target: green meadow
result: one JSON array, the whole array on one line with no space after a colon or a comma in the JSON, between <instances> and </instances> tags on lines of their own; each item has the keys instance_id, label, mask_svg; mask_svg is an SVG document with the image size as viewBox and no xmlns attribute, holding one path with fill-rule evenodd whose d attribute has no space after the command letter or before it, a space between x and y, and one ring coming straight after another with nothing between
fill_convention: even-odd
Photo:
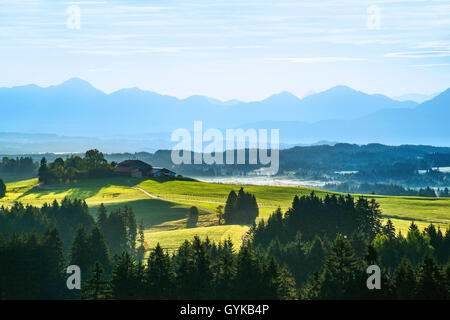
<instances>
[{"instance_id":1,"label":"green meadow","mask_svg":"<svg viewBox=\"0 0 450 320\"><path fill-rule=\"evenodd\" d=\"M170 250L176 248L186 239L191 239L195 235L215 241L222 241L229 238L238 246L242 243L242 239L250 226L232 225L219 225L215 212L218 205L224 205L230 190L239 191L240 185L217 184L195 181L183 181L164 178L140 179L112 178L108 179L87 180L63 184L57 184L41 187L37 185L37 178L7 183L7 196L0 200L0 205L10 206L16 201L36 206L55 201L61 201L64 197L85 199L90 209L91 214L95 215L99 205L103 203L109 211L126 206L132 207L138 221L144 221L146 242L149 247L154 247L158 241L165 248ZM431 222L445 229L450 224L450 199L410 197L398 197L365 195L369 198L374 198L379 202L384 218L390 217L398 230L405 234L413 220L422 229ZM294 196L308 194L313 191L320 197L333 193L309 188L273 186L244 186L245 190L255 195L260 209L260 219L266 219L278 206L285 210L290 206ZM189 206L198 206L200 214L196 228L186 228L186 216Z\"/></svg>"}]
</instances>

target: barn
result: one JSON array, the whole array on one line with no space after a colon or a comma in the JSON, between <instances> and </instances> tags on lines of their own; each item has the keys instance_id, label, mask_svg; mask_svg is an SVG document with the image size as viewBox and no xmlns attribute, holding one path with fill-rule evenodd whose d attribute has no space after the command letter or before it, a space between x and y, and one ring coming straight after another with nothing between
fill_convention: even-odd
<instances>
[{"instance_id":1,"label":"barn","mask_svg":"<svg viewBox=\"0 0 450 320\"><path fill-rule=\"evenodd\" d=\"M118 174L133 177L175 177L176 173L168 169L160 167L153 167L149 164L140 160L127 160L118 164L115 170Z\"/></svg>"},{"instance_id":2,"label":"barn","mask_svg":"<svg viewBox=\"0 0 450 320\"><path fill-rule=\"evenodd\" d=\"M142 177L149 176L149 175L152 170L152 166L142 161L138 160L125 160L127 161L120 162L117 166L115 170L117 173L128 176L135 177Z\"/></svg>"}]
</instances>

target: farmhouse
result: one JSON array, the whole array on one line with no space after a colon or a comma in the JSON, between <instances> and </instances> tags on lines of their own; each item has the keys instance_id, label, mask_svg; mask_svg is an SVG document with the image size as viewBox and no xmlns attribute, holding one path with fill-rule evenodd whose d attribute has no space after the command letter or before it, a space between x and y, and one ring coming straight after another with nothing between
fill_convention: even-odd
<instances>
[{"instance_id":1,"label":"farmhouse","mask_svg":"<svg viewBox=\"0 0 450 320\"><path fill-rule=\"evenodd\" d=\"M151 172L151 176L155 177L159 177L166 176L175 177L176 173L172 171L165 168L153 167Z\"/></svg>"},{"instance_id":2,"label":"farmhouse","mask_svg":"<svg viewBox=\"0 0 450 320\"><path fill-rule=\"evenodd\" d=\"M159 177L168 176L172 177L176 176L176 173L166 168L154 167L140 160L127 160L118 164L115 170L118 174L134 177Z\"/></svg>"}]
</instances>

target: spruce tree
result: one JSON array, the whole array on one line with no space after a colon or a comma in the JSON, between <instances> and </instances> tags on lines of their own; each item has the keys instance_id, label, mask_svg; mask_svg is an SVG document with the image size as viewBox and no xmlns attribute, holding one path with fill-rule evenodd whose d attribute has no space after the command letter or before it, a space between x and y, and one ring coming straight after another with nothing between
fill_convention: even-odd
<instances>
[{"instance_id":1,"label":"spruce tree","mask_svg":"<svg viewBox=\"0 0 450 320\"><path fill-rule=\"evenodd\" d=\"M402 260L394 272L393 283L394 281L395 298L402 300L414 299L416 290L416 278L414 270L411 264L408 259L404 258Z\"/></svg>"},{"instance_id":2,"label":"spruce tree","mask_svg":"<svg viewBox=\"0 0 450 320\"><path fill-rule=\"evenodd\" d=\"M3 180L0 177L0 198L3 198L6 194L7 189L5 184Z\"/></svg>"},{"instance_id":3,"label":"spruce tree","mask_svg":"<svg viewBox=\"0 0 450 320\"><path fill-rule=\"evenodd\" d=\"M226 202L223 217L225 221L226 224L233 224L235 221L235 209L237 198L237 197L236 193L232 190L229 194Z\"/></svg>"},{"instance_id":4,"label":"spruce tree","mask_svg":"<svg viewBox=\"0 0 450 320\"><path fill-rule=\"evenodd\" d=\"M108 282L103 279L103 274L104 270L101 263L97 261L94 265L92 272L92 278L86 282L82 289L82 298L88 300L98 300L107 299L109 296L109 291Z\"/></svg>"},{"instance_id":5,"label":"spruce tree","mask_svg":"<svg viewBox=\"0 0 450 320\"><path fill-rule=\"evenodd\" d=\"M298 297L296 289L296 284L291 272L286 268L281 268L281 269L277 278L277 299L284 300L294 300Z\"/></svg>"},{"instance_id":6,"label":"spruce tree","mask_svg":"<svg viewBox=\"0 0 450 320\"><path fill-rule=\"evenodd\" d=\"M53 299L62 297L65 292L64 281L64 266L65 262L64 258L63 245L57 229L53 228L51 229L47 229L42 239L42 245L44 250L43 255L43 260L46 264L46 277L45 281L47 284L45 287L47 298Z\"/></svg>"},{"instance_id":7,"label":"spruce tree","mask_svg":"<svg viewBox=\"0 0 450 320\"><path fill-rule=\"evenodd\" d=\"M361 272L354 254L354 252L348 240L339 234L327 254L322 275L322 280L320 292L320 297L323 299L348 299L355 298L355 294L359 285L358 279Z\"/></svg>"},{"instance_id":8,"label":"spruce tree","mask_svg":"<svg viewBox=\"0 0 450 320\"><path fill-rule=\"evenodd\" d=\"M83 275L83 273L88 273L90 269L91 265L91 260L92 258L90 254L90 247L88 241L89 239L84 227L80 226L76 232L71 248L70 253L70 264L79 266Z\"/></svg>"},{"instance_id":9,"label":"spruce tree","mask_svg":"<svg viewBox=\"0 0 450 320\"><path fill-rule=\"evenodd\" d=\"M139 244L137 249L136 256L138 261L142 261L144 258L146 250L145 245L144 225L143 219L142 218L138 228L138 236L139 234L138 242Z\"/></svg>"},{"instance_id":10,"label":"spruce tree","mask_svg":"<svg viewBox=\"0 0 450 320\"><path fill-rule=\"evenodd\" d=\"M264 285L263 282L262 267L261 263L257 257L250 243L247 243L242 246L240 251L238 255L237 266L237 272L234 285L236 292L235 298L242 299L255 299L259 297L260 293L260 288Z\"/></svg>"},{"instance_id":11,"label":"spruce tree","mask_svg":"<svg viewBox=\"0 0 450 320\"><path fill-rule=\"evenodd\" d=\"M447 292L445 283L445 279L441 269L434 259L429 253L424 256L423 262L418 266L417 275L417 289L416 298L420 299L429 300L435 300L446 299Z\"/></svg>"},{"instance_id":12,"label":"spruce tree","mask_svg":"<svg viewBox=\"0 0 450 320\"><path fill-rule=\"evenodd\" d=\"M234 297L234 288L233 283L236 276L236 261L235 256L233 252L233 245L230 239L229 239L224 242L223 246L220 247L220 251L217 264L215 265L214 282L214 286L216 290L215 297L219 299L230 299Z\"/></svg>"},{"instance_id":13,"label":"spruce tree","mask_svg":"<svg viewBox=\"0 0 450 320\"><path fill-rule=\"evenodd\" d=\"M101 203L97 211L97 223L102 233L106 232L105 231L105 228L108 217L107 211L103 203Z\"/></svg>"},{"instance_id":14,"label":"spruce tree","mask_svg":"<svg viewBox=\"0 0 450 320\"><path fill-rule=\"evenodd\" d=\"M110 262L110 257L109 250L107 246L103 235L100 230L96 225L93 229L88 240L89 250L89 256L94 259L101 264L104 269L108 274L111 269Z\"/></svg>"},{"instance_id":15,"label":"spruce tree","mask_svg":"<svg viewBox=\"0 0 450 320\"><path fill-rule=\"evenodd\" d=\"M173 298L174 290L174 274L169 255L164 253L159 243L157 243L155 249L151 251L147 263L146 276L147 288L147 296L151 299L168 299Z\"/></svg>"}]
</instances>

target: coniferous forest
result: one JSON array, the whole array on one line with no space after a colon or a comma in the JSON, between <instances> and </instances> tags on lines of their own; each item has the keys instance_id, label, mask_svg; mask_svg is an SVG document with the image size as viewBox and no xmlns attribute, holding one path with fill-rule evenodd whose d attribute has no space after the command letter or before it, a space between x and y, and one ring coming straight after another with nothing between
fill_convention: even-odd
<instances>
[{"instance_id":1,"label":"coniferous forest","mask_svg":"<svg viewBox=\"0 0 450 320\"><path fill-rule=\"evenodd\" d=\"M312 192L309 196L294 197L291 208L284 212L278 208L268 220L253 225L242 246L238 248L229 240L218 243L197 237L185 242L174 252L165 251L159 244L146 253L142 223L138 226L132 208L125 207L108 212L103 205L99 206L96 219L90 216L85 201L67 199L37 208L16 203L12 208L0 208L0 299L313 299L450 299L450 230L441 230L430 224L422 233L413 222L407 234L397 233L390 220L382 225L378 203L374 200L334 195L319 198ZM246 210L255 213L254 197L241 189L238 194L229 195L230 205L234 202L234 210L225 211L225 221L229 219L226 214L232 214L232 221L248 221ZM81 290L67 290L67 265L78 265L82 271ZM371 264L381 267L381 290L369 290L366 285L367 269Z\"/></svg>"}]
</instances>

